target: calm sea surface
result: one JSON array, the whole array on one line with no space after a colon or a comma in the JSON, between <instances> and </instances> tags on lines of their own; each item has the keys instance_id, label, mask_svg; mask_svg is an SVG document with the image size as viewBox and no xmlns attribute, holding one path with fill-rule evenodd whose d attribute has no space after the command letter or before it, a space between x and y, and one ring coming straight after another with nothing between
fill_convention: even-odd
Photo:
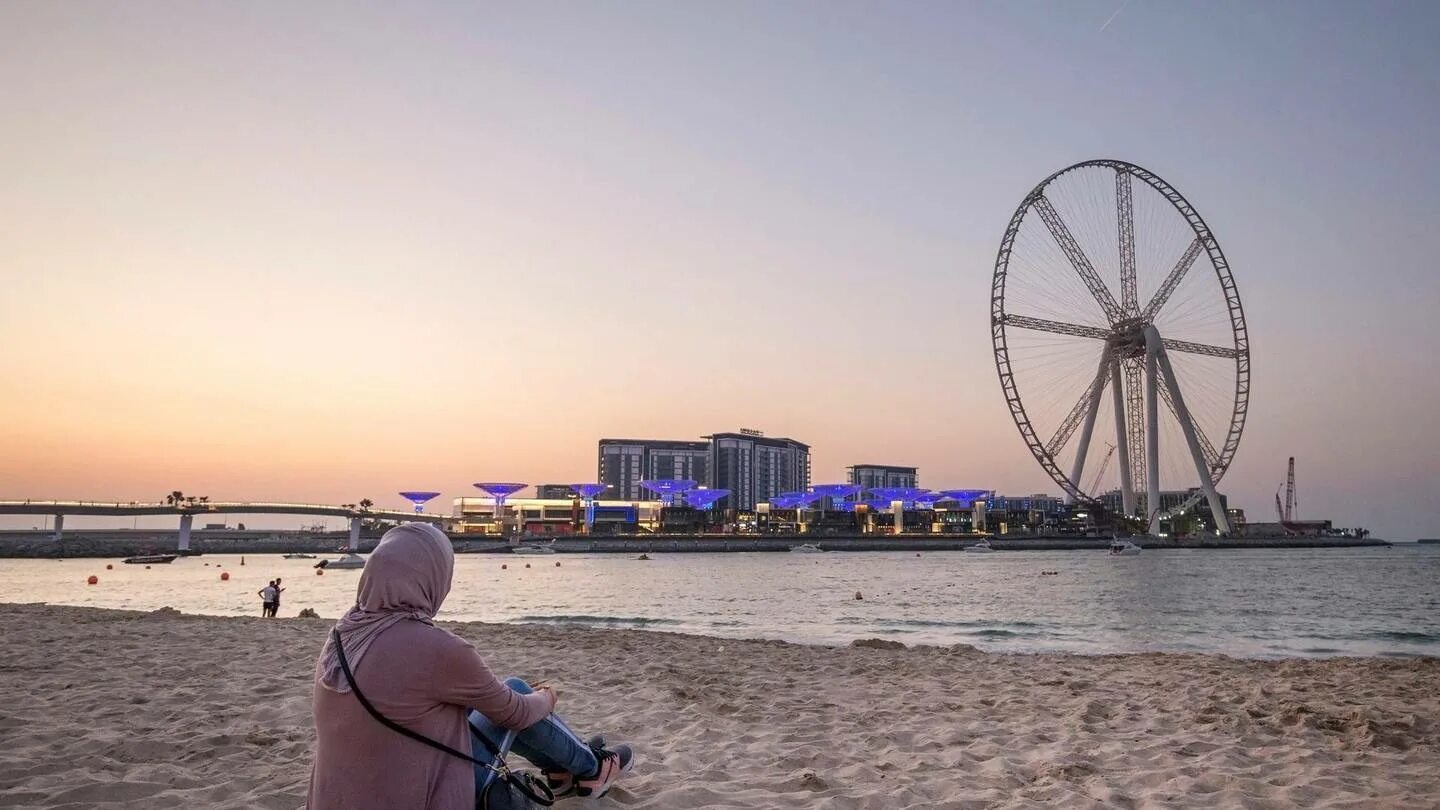
<instances>
[{"instance_id":1,"label":"calm sea surface","mask_svg":"<svg viewBox=\"0 0 1440 810\"><path fill-rule=\"evenodd\" d=\"M1095 551L968 553L780 553L656 554L647 562L630 555L457 556L456 583L440 617L455 620L573 623L812 643L844 643L863 637L886 637L910 643L969 643L990 650L1100 653L1156 650L1221 652L1239 656L1440 655L1440 546L1405 546L1344 550L1148 551L1137 557L1113 558ZM307 607L334 618L353 602L359 571L332 571L316 577L310 561L250 555L205 555L147 569L111 559L0 560L0 600L147 610L170 606L189 613L259 615L258 589L276 575L284 578L283 616ZM91 573L101 578L95 587L84 584Z\"/></svg>"}]
</instances>

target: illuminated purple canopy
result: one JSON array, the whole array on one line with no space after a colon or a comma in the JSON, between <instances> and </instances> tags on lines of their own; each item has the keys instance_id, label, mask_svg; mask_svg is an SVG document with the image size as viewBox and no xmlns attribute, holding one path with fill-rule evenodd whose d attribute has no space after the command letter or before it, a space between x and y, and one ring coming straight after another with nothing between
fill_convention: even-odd
<instances>
[{"instance_id":1,"label":"illuminated purple canopy","mask_svg":"<svg viewBox=\"0 0 1440 810\"><path fill-rule=\"evenodd\" d=\"M805 497L806 493L792 492L778 494L769 499L771 506L784 509L800 508L808 502Z\"/></svg>"},{"instance_id":2,"label":"illuminated purple canopy","mask_svg":"<svg viewBox=\"0 0 1440 810\"><path fill-rule=\"evenodd\" d=\"M823 497L827 497L835 499L841 499L861 492L863 488L859 485L849 484L823 484L810 486L810 491Z\"/></svg>"},{"instance_id":3,"label":"illuminated purple canopy","mask_svg":"<svg viewBox=\"0 0 1440 810\"><path fill-rule=\"evenodd\" d=\"M506 498L525 488L528 484L501 482L480 482L472 485L492 496L498 504L503 503Z\"/></svg>"},{"instance_id":4,"label":"illuminated purple canopy","mask_svg":"<svg viewBox=\"0 0 1440 810\"><path fill-rule=\"evenodd\" d=\"M932 509L936 503L947 498L943 493L933 492L925 492L914 497L915 504L925 509Z\"/></svg>"},{"instance_id":5,"label":"illuminated purple canopy","mask_svg":"<svg viewBox=\"0 0 1440 810\"><path fill-rule=\"evenodd\" d=\"M430 500L442 494L438 492L430 492L411 491L397 493L414 504L414 510L417 514L423 512L424 504Z\"/></svg>"},{"instance_id":6,"label":"illuminated purple canopy","mask_svg":"<svg viewBox=\"0 0 1440 810\"><path fill-rule=\"evenodd\" d=\"M988 495L990 491L986 490L970 489L950 489L940 491L940 494L949 499L953 499L967 505L979 498L982 498Z\"/></svg>"},{"instance_id":7,"label":"illuminated purple canopy","mask_svg":"<svg viewBox=\"0 0 1440 810\"><path fill-rule=\"evenodd\" d=\"M857 502L865 505L873 510L878 511L889 509L891 505L891 501L882 499L868 499Z\"/></svg>"},{"instance_id":8,"label":"illuminated purple canopy","mask_svg":"<svg viewBox=\"0 0 1440 810\"><path fill-rule=\"evenodd\" d=\"M703 510L711 508L717 502L730 494L730 490L722 489L697 489L685 493L685 499L692 507Z\"/></svg>"},{"instance_id":9,"label":"illuminated purple canopy","mask_svg":"<svg viewBox=\"0 0 1440 810\"><path fill-rule=\"evenodd\" d=\"M887 488L875 488L868 490L875 498L887 502L887 506L893 501L913 502L917 496L925 494L927 490L911 487L891 487Z\"/></svg>"},{"instance_id":10,"label":"illuminated purple canopy","mask_svg":"<svg viewBox=\"0 0 1440 810\"><path fill-rule=\"evenodd\" d=\"M583 499L591 499L610 487L610 485L601 483L587 483L583 484L573 484L569 487Z\"/></svg>"},{"instance_id":11,"label":"illuminated purple canopy","mask_svg":"<svg viewBox=\"0 0 1440 810\"><path fill-rule=\"evenodd\" d=\"M697 482L693 480L679 479L657 479L653 480L642 480L639 485L659 495L662 503L666 505L673 505L675 497L696 488Z\"/></svg>"}]
</instances>

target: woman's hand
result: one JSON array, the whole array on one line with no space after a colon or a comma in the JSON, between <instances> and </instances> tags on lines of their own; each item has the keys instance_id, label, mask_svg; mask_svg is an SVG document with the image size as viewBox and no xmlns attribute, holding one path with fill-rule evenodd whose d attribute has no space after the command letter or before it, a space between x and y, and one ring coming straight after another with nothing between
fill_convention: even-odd
<instances>
[{"instance_id":1,"label":"woman's hand","mask_svg":"<svg viewBox=\"0 0 1440 810\"><path fill-rule=\"evenodd\" d=\"M545 695L549 701L549 712L553 713L556 704L558 700L558 695L551 686L543 685L535 688L533 693Z\"/></svg>"}]
</instances>

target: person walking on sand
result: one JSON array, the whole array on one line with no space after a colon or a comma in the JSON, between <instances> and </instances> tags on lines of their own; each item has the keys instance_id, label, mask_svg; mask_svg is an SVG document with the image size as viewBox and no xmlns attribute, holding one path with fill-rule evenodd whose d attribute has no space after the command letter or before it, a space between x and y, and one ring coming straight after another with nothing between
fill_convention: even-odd
<instances>
[{"instance_id":1,"label":"person walking on sand","mask_svg":"<svg viewBox=\"0 0 1440 810\"><path fill-rule=\"evenodd\" d=\"M270 613L271 617L276 617L280 608L281 599L281 595L285 589L281 585L281 578L277 577L273 582L275 589L275 595L272 604Z\"/></svg>"},{"instance_id":2,"label":"person walking on sand","mask_svg":"<svg viewBox=\"0 0 1440 810\"><path fill-rule=\"evenodd\" d=\"M278 592L276 586L276 582L272 580L263 588L256 593L262 597L262 617L269 617L273 615L273 611Z\"/></svg>"},{"instance_id":3,"label":"person walking on sand","mask_svg":"<svg viewBox=\"0 0 1440 810\"><path fill-rule=\"evenodd\" d=\"M508 730L518 731L512 749L544 770L548 785L556 795L603 796L634 763L634 755L627 745L608 746L598 737L585 742L553 712L558 696L549 686L532 687L519 679L499 680L471 644L432 623L450 590L454 571L454 550L448 538L432 524L409 523L387 531L367 561L359 580L356 604L336 624L321 651L314 673L313 702L316 741L306 807L310 810L411 808L431 810L473 810L489 769L454 754L468 752L472 758L488 762ZM449 752L431 746L437 743L454 750Z\"/></svg>"}]
</instances>

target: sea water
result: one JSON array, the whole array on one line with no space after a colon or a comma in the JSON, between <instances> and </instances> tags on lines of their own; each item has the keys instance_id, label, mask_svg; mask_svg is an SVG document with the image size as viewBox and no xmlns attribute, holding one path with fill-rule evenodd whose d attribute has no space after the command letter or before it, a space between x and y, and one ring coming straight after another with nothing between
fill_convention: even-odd
<instances>
[{"instance_id":1,"label":"sea water","mask_svg":"<svg viewBox=\"0 0 1440 810\"><path fill-rule=\"evenodd\" d=\"M1359 655L1440 656L1440 546L1400 545L1359 549L1147 551L1137 557L1112 557L1100 551L965 553L952 552L651 554L647 562L632 554L462 555L440 619L577 624L832 644L868 637L938 645L966 643L993 651L1105 653L1147 651L1217 652L1250 657ZM226 555L205 555L147 568L104 559L0 560L0 600L147 610L168 606L190 613L259 616L259 589L276 576L283 579L282 617L308 607L334 618L353 603L359 571L314 572L314 560L287 560L273 554Z\"/></svg>"}]
</instances>

